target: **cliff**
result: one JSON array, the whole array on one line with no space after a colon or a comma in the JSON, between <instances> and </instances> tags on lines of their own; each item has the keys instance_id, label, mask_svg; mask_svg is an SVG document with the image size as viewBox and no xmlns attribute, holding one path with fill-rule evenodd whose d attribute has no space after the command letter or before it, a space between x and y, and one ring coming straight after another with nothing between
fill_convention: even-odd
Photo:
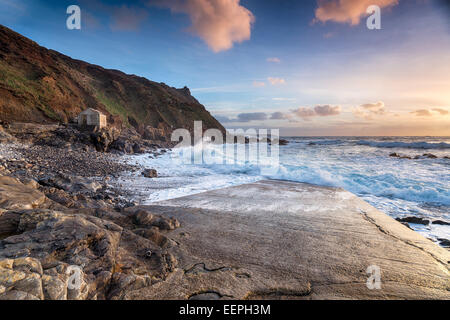
<instances>
[{"instance_id":1,"label":"cliff","mask_svg":"<svg viewBox=\"0 0 450 320\"><path fill-rule=\"evenodd\" d=\"M120 71L107 69L71 58L55 51L47 49L11 30L0 25L0 120L42 123L67 123L83 110L88 107L100 110L108 115L108 122L117 127L133 127L142 134L145 127L162 129L166 132L176 128L192 129L194 120L202 120L204 129L217 128L224 131L223 127L190 93L189 88L177 89L133 75L128 75Z\"/></svg>"}]
</instances>

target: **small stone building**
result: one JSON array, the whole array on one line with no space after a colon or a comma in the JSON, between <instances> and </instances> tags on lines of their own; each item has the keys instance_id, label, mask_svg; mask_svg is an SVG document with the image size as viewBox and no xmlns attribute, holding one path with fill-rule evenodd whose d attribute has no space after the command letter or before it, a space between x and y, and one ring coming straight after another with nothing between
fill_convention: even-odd
<instances>
[{"instance_id":1,"label":"small stone building","mask_svg":"<svg viewBox=\"0 0 450 320\"><path fill-rule=\"evenodd\" d=\"M107 126L107 122L106 115L105 115L99 111L91 108L89 108L79 114L77 118L78 125L81 126L95 126L101 128L103 128Z\"/></svg>"}]
</instances>

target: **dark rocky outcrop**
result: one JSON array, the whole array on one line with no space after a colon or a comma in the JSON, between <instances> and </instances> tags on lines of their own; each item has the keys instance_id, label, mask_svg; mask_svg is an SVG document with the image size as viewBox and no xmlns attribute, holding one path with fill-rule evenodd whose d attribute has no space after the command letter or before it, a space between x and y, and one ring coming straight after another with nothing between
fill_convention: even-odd
<instances>
[{"instance_id":1,"label":"dark rocky outcrop","mask_svg":"<svg viewBox=\"0 0 450 320\"><path fill-rule=\"evenodd\" d=\"M431 222L433 223L431 224L440 225L450 225L450 223L440 220L435 220Z\"/></svg>"},{"instance_id":2,"label":"dark rocky outcrop","mask_svg":"<svg viewBox=\"0 0 450 320\"><path fill-rule=\"evenodd\" d=\"M157 178L158 176L158 174L156 170L154 169L147 169L142 172L142 175L147 178Z\"/></svg>"},{"instance_id":3,"label":"dark rocky outcrop","mask_svg":"<svg viewBox=\"0 0 450 320\"><path fill-rule=\"evenodd\" d=\"M427 225L431 222L429 220L421 218L422 217L416 217L410 216L412 217L396 218L397 221L402 222L417 224Z\"/></svg>"}]
</instances>

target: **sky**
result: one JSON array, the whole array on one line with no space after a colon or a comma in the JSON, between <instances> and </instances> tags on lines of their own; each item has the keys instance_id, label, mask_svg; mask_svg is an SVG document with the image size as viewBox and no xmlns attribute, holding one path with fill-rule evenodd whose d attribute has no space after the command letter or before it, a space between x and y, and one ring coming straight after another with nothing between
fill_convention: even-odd
<instances>
[{"instance_id":1,"label":"sky","mask_svg":"<svg viewBox=\"0 0 450 320\"><path fill-rule=\"evenodd\" d=\"M47 47L84 61L141 76L179 88L187 85L195 97L227 128L279 128L282 135L315 136L391 136L450 136L450 1L438 0L146 0L125 1L77 0L0 0L0 23ZM78 5L81 10L81 30L69 30L66 25L69 5ZM368 29L367 21L372 15L366 8L376 4L381 10L381 29Z\"/></svg>"}]
</instances>

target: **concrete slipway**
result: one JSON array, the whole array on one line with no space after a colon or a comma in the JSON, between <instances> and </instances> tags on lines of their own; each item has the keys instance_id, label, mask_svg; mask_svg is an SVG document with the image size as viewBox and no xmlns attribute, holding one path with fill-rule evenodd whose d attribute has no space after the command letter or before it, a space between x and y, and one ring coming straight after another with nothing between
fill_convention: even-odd
<instances>
[{"instance_id":1,"label":"concrete slipway","mask_svg":"<svg viewBox=\"0 0 450 320\"><path fill-rule=\"evenodd\" d=\"M341 189L331 188L281 181L261 181L256 183L223 189L157 203L146 208L156 213L177 218L182 226L169 235L178 245L173 248L179 267L165 282L130 293L125 298L172 299L393 299L450 299L450 252L440 247L394 220L354 195ZM368 277L367 268L374 265L381 269L381 289L370 290L366 284Z\"/></svg>"}]
</instances>

